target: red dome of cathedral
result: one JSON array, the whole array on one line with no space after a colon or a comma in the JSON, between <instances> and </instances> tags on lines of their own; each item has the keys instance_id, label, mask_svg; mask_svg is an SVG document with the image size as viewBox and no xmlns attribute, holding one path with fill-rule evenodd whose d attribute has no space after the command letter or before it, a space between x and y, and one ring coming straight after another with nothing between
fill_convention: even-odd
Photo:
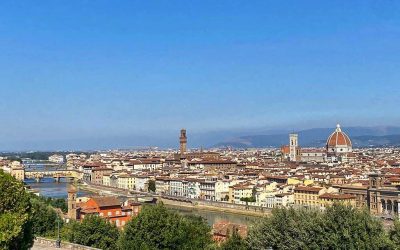
<instances>
[{"instance_id":1,"label":"red dome of cathedral","mask_svg":"<svg viewBox=\"0 0 400 250\"><path fill-rule=\"evenodd\" d=\"M352 147L352 143L350 139L345 133L341 131L340 125L338 124L336 129L329 137L327 141L327 147Z\"/></svg>"}]
</instances>

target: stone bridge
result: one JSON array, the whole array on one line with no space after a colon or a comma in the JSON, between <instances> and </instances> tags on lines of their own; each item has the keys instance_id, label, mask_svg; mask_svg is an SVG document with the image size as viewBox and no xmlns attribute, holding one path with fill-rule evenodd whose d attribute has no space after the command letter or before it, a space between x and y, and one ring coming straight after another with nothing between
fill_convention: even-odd
<instances>
[{"instance_id":1,"label":"stone bridge","mask_svg":"<svg viewBox=\"0 0 400 250\"><path fill-rule=\"evenodd\" d=\"M54 178L58 183L61 177L62 178L68 178L72 180L78 180L82 179L82 173L78 171L74 170L39 170L35 171L26 171L24 172L25 178L30 179L35 179L39 183L41 179L45 177L50 177Z\"/></svg>"}]
</instances>

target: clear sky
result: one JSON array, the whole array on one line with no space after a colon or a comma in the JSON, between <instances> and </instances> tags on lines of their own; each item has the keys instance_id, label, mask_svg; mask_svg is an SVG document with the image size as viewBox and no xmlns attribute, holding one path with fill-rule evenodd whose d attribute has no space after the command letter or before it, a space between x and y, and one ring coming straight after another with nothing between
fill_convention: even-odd
<instances>
[{"instance_id":1,"label":"clear sky","mask_svg":"<svg viewBox=\"0 0 400 250\"><path fill-rule=\"evenodd\" d=\"M161 0L157 1L53 1L10 1L2 0L0 7L0 150L52 146L51 141L57 140L135 136L142 134L158 136L185 127L190 131L201 132L207 131L252 128L291 129L334 126L338 121L347 126L400 125L400 1L320 1L231 1L216 0L186 1Z\"/></svg>"}]
</instances>

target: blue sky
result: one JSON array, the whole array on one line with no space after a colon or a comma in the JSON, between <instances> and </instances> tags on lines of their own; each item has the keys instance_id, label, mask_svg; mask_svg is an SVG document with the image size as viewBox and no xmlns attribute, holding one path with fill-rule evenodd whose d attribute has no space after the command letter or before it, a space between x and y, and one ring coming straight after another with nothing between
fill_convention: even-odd
<instances>
[{"instance_id":1,"label":"blue sky","mask_svg":"<svg viewBox=\"0 0 400 250\"><path fill-rule=\"evenodd\" d=\"M231 130L258 128L293 129L316 127L334 127L337 121L348 126L400 125L399 109L400 97L400 1L394 1L144 1L0 1L0 149L63 147L61 140L78 140L145 135L152 137L164 136L185 127L194 133L218 130ZM75 143L74 147L85 146Z\"/></svg>"}]
</instances>

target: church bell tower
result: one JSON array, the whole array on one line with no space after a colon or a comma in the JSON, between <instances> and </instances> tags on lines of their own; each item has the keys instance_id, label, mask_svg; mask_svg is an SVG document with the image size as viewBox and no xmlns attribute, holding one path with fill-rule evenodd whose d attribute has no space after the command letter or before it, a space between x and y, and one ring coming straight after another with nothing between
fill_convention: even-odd
<instances>
[{"instance_id":1,"label":"church bell tower","mask_svg":"<svg viewBox=\"0 0 400 250\"><path fill-rule=\"evenodd\" d=\"M289 135L289 143L290 141L289 150L289 157L290 161L297 161L298 159L298 134L295 134L293 133Z\"/></svg>"},{"instance_id":2,"label":"church bell tower","mask_svg":"<svg viewBox=\"0 0 400 250\"><path fill-rule=\"evenodd\" d=\"M184 157L184 156L186 152L187 142L186 131L185 129L181 129L180 134L180 152L181 158Z\"/></svg>"},{"instance_id":3,"label":"church bell tower","mask_svg":"<svg viewBox=\"0 0 400 250\"><path fill-rule=\"evenodd\" d=\"M69 219L77 220L77 209L76 204L77 192L76 188L72 185L70 185L68 189L68 200L67 198L68 206L68 215Z\"/></svg>"}]
</instances>

